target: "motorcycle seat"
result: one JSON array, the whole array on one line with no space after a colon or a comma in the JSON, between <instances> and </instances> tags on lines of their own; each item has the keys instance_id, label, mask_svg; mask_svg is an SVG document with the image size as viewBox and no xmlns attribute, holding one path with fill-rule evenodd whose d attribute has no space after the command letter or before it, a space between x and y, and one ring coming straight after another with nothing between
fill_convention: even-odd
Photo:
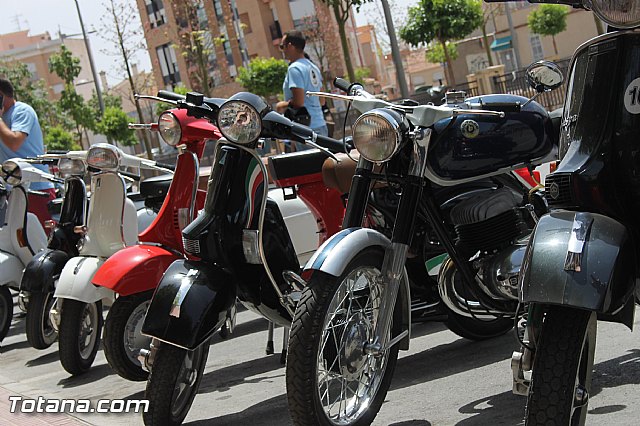
<instances>
[{"instance_id":1,"label":"motorcycle seat","mask_svg":"<svg viewBox=\"0 0 640 426\"><path fill-rule=\"evenodd\" d=\"M285 187L303 183L308 183L314 181L320 181L320 177L323 169L323 164L328 155L316 149L312 149L290 153L276 155L268 157L268 167L269 173L273 178L274 183L280 187ZM317 174L317 178L312 176Z\"/></svg>"},{"instance_id":2,"label":"motorcycle seat","mask_svg":"<svg viewBox=\"0 0 640 426\"><path fill-rule=\"evenodd\" d=\"M359 154L357 150L353 149L350 153L350 158L344 153L335 154L340 161L338 162L332 158L328 158L324 161L322 169L322 175L325 186L337 190L343 194L348 194L357 165L357 161L359 158ZM374 183L374 188L384 187L387 184L381 180ZM377 173L381 171L382 167L378 165L374 165L373 171Z\"/></svg>"},{"instance_id":3,"label":"motorcycle seat","mask_svg":"<svg viewBox=\"0 0 640 426\"><path fill-rule=\"evenodd\" d=\"M140 195L144 198L151 198L160 197L164 198L168 192L173 176L174 175L169 174L167 175L162 175L148 178L140 182Z\"/></svg>"}]
</instances>

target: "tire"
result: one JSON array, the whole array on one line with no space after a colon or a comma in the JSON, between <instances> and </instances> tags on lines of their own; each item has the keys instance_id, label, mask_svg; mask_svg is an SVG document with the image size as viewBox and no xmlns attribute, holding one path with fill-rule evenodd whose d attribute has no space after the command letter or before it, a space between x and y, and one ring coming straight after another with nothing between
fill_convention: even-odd
<instances>
[{"instance_id":1,"label":"tire","mask_svg":"<svg viewBox=\"0 0 640 426\"><path fill-rule=\"evenodd\" d=\"M363 351L348 353L348 348L361 348L370 337L373 330L371 323L372 310L367 316L363 309L352 313L353 304L362 302L368 307L371 284L370 278L380 275L384 254L381 249L367 248L354 257L340 277L335 277L319 272L313 274L304 290L297 306L290 332L286 369L286 381L288 402L293 423L297 425L334 425L338 423L353 425L368 425L374 420L386 396L394 371L398 355L398 343L378 358ZM331 398L330 392L336 390L331 384L335 378L351 380L345 385L352 393L351 397L342 399L350 402L364 400L370 402L358 405L349 413L333 413L330 404L324 404L324 397ZM359 285L365 277L366 286L355 289L352 283L349 293L354 297L344 297L341 303L349 299L349 305L340 309L336 298L339 290L348 284L350 277L355 275ZM393 316L391 333L394 337L401 332L401 301L397 298ZM335 332L324 337L325 321L330 321L333 330L342 324L343 332L340 339L335 339ZM342 343L346 324L350 324L351 338L348 345ZM319 384L320 369L324 370L324 379L330 374L335 377ZM331 323L342 313L345 320L336 324ZM360 386L364 377L370 378L361 391ZM333 334L334 350L327 343ZM354 398L355 392L361 393L361 398ZM321 340L326 342L323 350L320 344ZM336 366L339 357L343 362ZM338 356L341 350L347 352ZM346 403L338 404L347 407ZM372 367L372 363L379 364Z\"/></svg>"},{"instance_id":2,"label":"tire","mask_svg":"<svg viewBox=\"0 0 640 426\"><path fill-rule=\"evenodd\" d=\"M55 298L53 292L34 292L29 295L29 299L26 316L26 334L28 342L33 348L42 350L48 348L57 340L58 336L57 332L51 323L49 313L52 307L55 303Z\"/></svg>"},{"instance_id":3,"label":"tire","mask_svg":"<svg viewBox=\"0 0 640 426\"><path fill-rule=\"evenodd\" d=\"M597 318L594 312L558 306L554 306L549 308L544 320L536 349L525 417L526 425L573 426L584 425L588 407L588 395L590 391L596 341ZM587 395L582 397L583 405L576 404L578 385L582 386Z\"/></svg>"},{"instance_id":4,"label":"tire","mask_svg":"<svg viewBox=\"0 0 640 426\"><path fill-rule=\"evenodd\" d=\"M210 340L207 340L192 352L166 343L161 343L157 350L150 375L146 385L145 397L149 402L149 408L143 415L144 425L161 425L166 426L180 425L188 413L200 385L209 350ZM188 374L184 368L187 361L192 362L191 374L196 373L195 377L191 376L190 382L180 395L179 387L183 382Z\"/></svg>"},{"instance_id":5,"label":"tire","mask_svg":"<svg viewBox=\"0 0 640 426\"><path fill-rule=\"evenodd\" d=\"M0 342L5 338L10 328L13 316L13 298L9 289L5 284L0 287Z\"/></svg>"},{"instance_id":6,"label":"tire","mask_svg":"<svg viewBox=\"0 0 640 426\"><path fill-rule=\"evenodd\" d=\"M90 304L70 299L65 299L62 304L62 308L59 333L59 350L60 360L65 370L73 375L82 374L89 370L96 356L100 343L103 321L101 300Z\"/></svg>"},{"instance_id":7,"label":"tire","mask_svg":"<svg viewBox=\"0 0 640 426\"><path fill-rule=\"evenodd\" d=\"M148 349L152 339L141 334L142 326L153 292L148 291L141 293L117 298L109 311L105 323L103 348L107 362L116 373L126 379L133 381L143 381L147 379L148 373L142 367L137 357L141 348Z\"/></svg>"},{"instance_id":8,"label":"tire","mask_svg":"<svg viewBox=\"0 0 640 426\"><path fill-rule=\"evenodd\" d=\"M474 341L482 341L502 335L506 333L512 329L514 325L514 319L510 318L498 318L490 320L482 320L464 316L455 313L448 309L448 317L446 323L447 327L454 333L459 336Z\"/></svg>"}]
</instances>

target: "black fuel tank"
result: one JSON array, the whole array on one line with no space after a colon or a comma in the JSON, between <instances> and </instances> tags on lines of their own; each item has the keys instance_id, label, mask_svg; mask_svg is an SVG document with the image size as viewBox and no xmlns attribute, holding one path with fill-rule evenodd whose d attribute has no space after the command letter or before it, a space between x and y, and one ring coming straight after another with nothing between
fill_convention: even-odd
<instances>
[{"instance_id":1,"label":"black fuel tank","mask_svg":"<svg viewBox=\"0 0 640 426\"><path fill-rule=\"evenodd\" d=\"M443 119L435 124L427 161L432 179L441 184L453 184L467 179L499 173L507 169L514 169L527 164L538 164L551 153L553 146L553 127L546 109L533 100L522 108L520 112L507 112L505 118L475 115L461 115L454 119ZM471 103L498 104L512 104L518 102L523 106L529 99L520 96L501 94L495 94L470 98L466 101Z\"/></svg>"}]
</instances>

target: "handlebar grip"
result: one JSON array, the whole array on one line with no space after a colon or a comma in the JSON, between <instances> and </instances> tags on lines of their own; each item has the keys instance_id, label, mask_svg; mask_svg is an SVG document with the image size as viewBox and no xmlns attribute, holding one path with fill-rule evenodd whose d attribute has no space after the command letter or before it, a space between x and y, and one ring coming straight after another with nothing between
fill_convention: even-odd
<instances>
[{"instance_id":1,"label":"handlebar grip","mask_svg":"<svg viewBox=\"0 0 640 426\"><path fill-rule=\"evenodd\" d=\"M334 86L339 89L343 91L348 93L351 83L346 80L339 77L336 77L333 82Z\"/></svg>"},{"instance_id":2,"label":"handlebar grip","mask_svg":"<svg viewBox=\"0 0 640 426\"><path fill-rule=\"evenodd\" d=\"M165 99L174 101L183 100L186 98L184 95L182 95L172 92L164 90L159 90L156 96Z\"/></svg>"},{"instance_id":3,"label":"handlebar grip","mask_svg":"<svg viewBox=\"0 0 640 426\"><path fill-rule=\"evenodd\" d=\"M318 134L316 141L317 144L325 148L334 153L344 153L344 145L343 141L324 136ZM347 144L347 149L348 151L352 149L351 145Z\"/></svg>"},{"instance_id":4,"label":"handlebar grip","mask_svg":"<svg viewBox=\"0 0 640 426\"><path fill-rule=\"evenodd\" d=\"M66 154L70 151L66 150L47 150L46 154Z\"/></svg>"},{"instance_id":5,"label":"handlebar grip","mask_svg":"<svg viewBox=\"0 0 640 426\"><path fill-rule=\"evenodd\" d=\"M156 162L156 166L164 168L170 170L175 171L175 165L171 164L164 163L160 163Z\"/></svg>"},{"instance_id":6,"label":"handlebar grip","mask_svg":"<svg viewBox=\"0 0 640 426\"><path fill-rule=\"evenodd\" d=\"M499 111L507 113L511 112L512 113L516 113L521 111L522 104L518 102L499 102L495 103L483 103L482 106L483 109L493 111Z\"/></svg>"}]
</instances>

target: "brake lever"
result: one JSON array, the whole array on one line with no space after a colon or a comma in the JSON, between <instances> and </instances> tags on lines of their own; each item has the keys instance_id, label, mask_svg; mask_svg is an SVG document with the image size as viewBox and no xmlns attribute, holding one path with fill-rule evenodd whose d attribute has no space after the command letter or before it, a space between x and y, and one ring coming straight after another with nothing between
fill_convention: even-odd
<instances>
[{"instance_id":1,"label":"brake lever","mask_svg":"<svg viewBox=\"0 0 640 426\"><path fill-rule=\"evenodd\" d=\"M317 138L317 134L314 130L314 132L312 132L311 140L307 139L305 139L305 143L308 144L313 147L320 150L328 156L335 160L335 161L339 163L342 161L337 157L329 150L328 149L321 146L316 143Z\"/></svg>"},{"instance_id":2,"label":"brake lever","mask_svg":"<svg viewBox=\"0 0 640 426\"><path fill-rule=\"evenodd\" d=\"M145 99L158 101L168 103L173 105L177 105L177 101L170 100L162 98L156 96L146 95L134 94L134 98L137 100L141 99Z\"/></svg>"}]
</instances>

